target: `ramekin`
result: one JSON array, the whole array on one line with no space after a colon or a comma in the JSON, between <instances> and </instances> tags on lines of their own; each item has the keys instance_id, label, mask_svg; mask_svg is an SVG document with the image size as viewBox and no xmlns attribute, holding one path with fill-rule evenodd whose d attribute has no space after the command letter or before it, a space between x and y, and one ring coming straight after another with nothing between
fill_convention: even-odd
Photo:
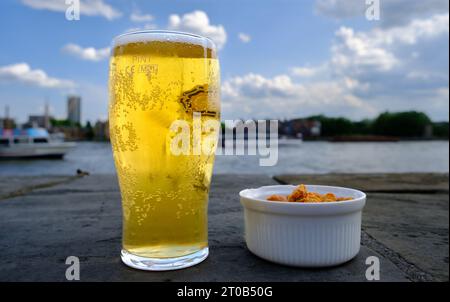
<instances>
[{"instance_id":1,"label":"ramekin","mask_svg":"<svg viewBox=\"0 0 450 302\"><path fill-rule=\"evenodd\" d=\"M318 267L333 266L349 261L357 255L360 249L362 211L366 201L366 194L357 190L340 187L312 185L306 185L308 191L316 192L324 194L330 192L340 197L352 197L352 200L346 201L319 203L307 203L266 201L267 196L274 194L289 195L296 186L288 185L277 185L244 190L240 192L241 203L244 207L245 223L245 239L248 249L257 256L270 261L290 266L307 267Z\"/></svg>"}]
</instances>

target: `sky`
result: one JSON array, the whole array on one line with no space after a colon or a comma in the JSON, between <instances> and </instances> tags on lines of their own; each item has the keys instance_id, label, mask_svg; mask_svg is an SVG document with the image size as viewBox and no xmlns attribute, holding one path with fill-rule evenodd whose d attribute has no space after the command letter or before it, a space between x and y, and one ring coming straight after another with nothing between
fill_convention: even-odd
<instances>
[{"instance_id":1,"label":"sky","mask_svg":"<svg viewBox=\"0 0 450 302\"><path fill-rule=\"evenodd\" d=\"M4 107L9 104L11 117L25 123L29 114L42 114L48 102L51 114L57 118L66 118L66 100L68 93L82 96L82 121L106 120L107 116L108 90L108 62L111 42L114 36L133 29L167 29L190 32L210 37L218 46L221 69L222 119L270 118L281 119L321 114L358 119L372 118L385 111L416 110L426 112L434 121L449 121L449 4L447 0L366 0L155 0L148 1L102 0L80 0L80 20L67 20L66 11L72 0L40 0L1 0L0 5L0 116L4 115Z\"/></svg>"}]
</instances>

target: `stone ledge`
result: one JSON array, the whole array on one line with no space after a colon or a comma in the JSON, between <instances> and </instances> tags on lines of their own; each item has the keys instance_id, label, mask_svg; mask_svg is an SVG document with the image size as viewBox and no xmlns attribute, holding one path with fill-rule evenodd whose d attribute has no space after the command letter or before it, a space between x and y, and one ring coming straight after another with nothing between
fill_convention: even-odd
<instances>
[{"instance_id":1,"label":"stone ledge","mask_svg":"<svg viewBox=\"0 0 450 302\"><path fill-rule=\"evenodd\" d=\"M374 254L381 259L381 281L415 281L448 280L448 193L409 194L399 193L369 193L369 199L363 217L363 243L360 254L348 263L335 267L323 269L304 269L281 266L263 260L253 255L246 249L243 237L243 216L238 196L240 189L277 183L266 175L214 175L211 189L209 212L212 218L209 222L210 256L206 261L197 266L185 270L157 273L136 271L123 265L119 258L121 231L121 213L120 196L115 175L94 175L81 178L65 179L50 179L50 185L38 186L30 190L21 190L20 178L14 178L14 188L25 193L13 197L0 200L0 227L4 236L0 236L0 247L2 251L2 259L0 263L0 281L65 281L65 258L71 255L78 256L81 262L81 281L365 281L365 258ZM330 176L319 175L309 181L331 184L343 182ZM30 187L29 177L21 180L24 187ZM0 176L0 182L5 183L12 178ZM349 182L346 186L354 186Z\"/></svg>"}]
</instances>

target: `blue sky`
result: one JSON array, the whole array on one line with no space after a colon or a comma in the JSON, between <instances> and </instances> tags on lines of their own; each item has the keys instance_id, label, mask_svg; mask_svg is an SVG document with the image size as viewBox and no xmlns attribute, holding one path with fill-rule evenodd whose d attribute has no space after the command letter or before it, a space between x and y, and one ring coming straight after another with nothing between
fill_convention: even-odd
<instances>
[{"instance_id":1,"label":"blue sky","mask_svg":"<svg viewBox=\"0 0 450 302\"><path fill-rule=\"evenodd\" d=\"M66 97L68 93L81 94L83 102L82 120L106 119L107 113L107 100L108 48L114 36L133 28L172 29L208 35L220 46L219 56L221 61L223 118L287 118L321 113L358 119L374 117L382 111L415 110L425 111L435 120L448 120L449 84L448 80L449 16L447 0L380 0L380 21L368 21L365 16L366 0L239 0L197 0L161 1L81 0L81 17L79 21L69 21L65 19L66 0L2 0L0 4L0 31L3 41L0 51L0 117L6 104L10 106L11 116L25 122L28 115L42 113L45 102L49 103L53 116L64 118L66 113Z\"/></svg>"}]
</instances>

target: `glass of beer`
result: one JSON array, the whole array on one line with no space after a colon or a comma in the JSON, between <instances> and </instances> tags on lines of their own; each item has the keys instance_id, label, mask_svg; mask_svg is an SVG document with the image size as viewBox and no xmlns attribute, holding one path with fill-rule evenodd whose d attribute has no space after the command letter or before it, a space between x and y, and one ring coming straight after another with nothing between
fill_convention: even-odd
<instances>
[{"instance_id":1,"label":"glass of beer","mask_svg":"<svg viewBox=\"0 0 450 302\"><path fill-rule=\"evenodd\" d=\"M110 63L109 88L110 93L109 114L111 143L121 192L123 216L123 229L121 259L127 265L137 269L161 271L185 268L203 261L208 255L208 236L207 219L208 197L220 124L220 74L216 48L212 41L204 37L186 33L163 31L139 31L120 35L114 39Z\"/></svg>"}]
</instances>

